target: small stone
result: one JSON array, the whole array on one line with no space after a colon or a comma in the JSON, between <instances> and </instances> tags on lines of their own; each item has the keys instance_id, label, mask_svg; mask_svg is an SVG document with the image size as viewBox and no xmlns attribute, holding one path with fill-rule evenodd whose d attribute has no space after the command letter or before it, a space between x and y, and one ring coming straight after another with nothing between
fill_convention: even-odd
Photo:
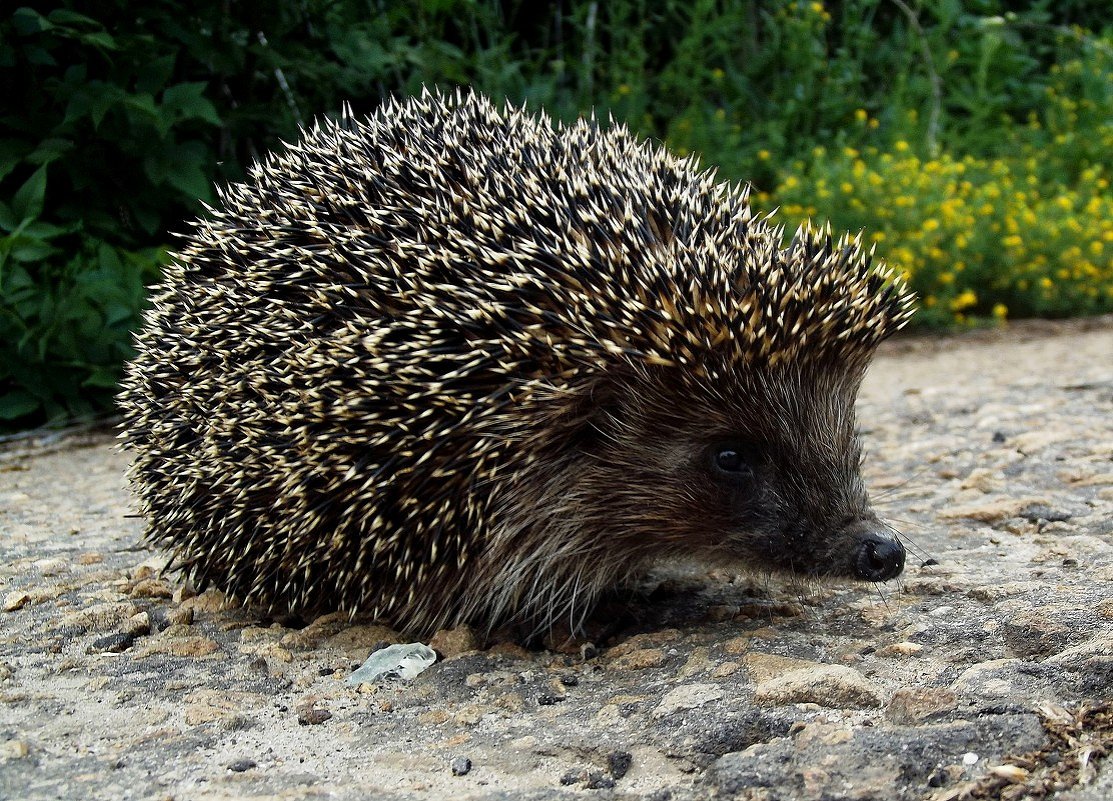
<instances>
[{"instance_id":1,"label":"small stone","mask_svg":"<svg viewBox=\"0 0 1113 801\"><path fill-rule=\"evenodd\" d=\"M22 759L28 757L30 753L30 748L27 742L16 739L12 739L3 744L3 756L9 759Z\"/></svg>"},{"instance_id":2,"label":"small stone","mask_svg":"<svg viewBox=\"0 0 1113 801\"><path fill-rule=\"evenodd\" d=\"M190 582L186 582L175 587L172 597L173 603L180 604L187 600L194 598L197 594L196 590Z\"/></svg>"},{"instance_id":3,"label":"small stone","mask_svg":"<svg viewBox=\"0 0 1113 801\"><path fill-rule=\"evenodd\" d=\"M136 637L148 635L151 630L151 624L150 617L147 611L142 611L131 617L123 624L123 631Z\"/></svg>"},{"instance_id":4,"label":"small stone","mask_svg":"<svg viewBox=\"0 0 1113 801\"><path fill-rule=\"evenodd\" d=\"M443 724L449 720L451 716L445 709L432 709L423 713L418 716L419 723L426 725L439 725Z\"/></svg>"},{"instance_id":5,"label":"small stone","mask_svg":"<svg viewBox=\"0 0 1113 801\"><path fill-rule=\"evenodd\" d=\"M754 702L766 706L776 706L794 703L814 703L831 708L867 708L880 706L882 702L881 692L858 671L845 666L824 664L817 667L794 670L758 684L754 691Z\"/></svg>"},{"instance_id":6,"label":"small stone","mask_svg":"<svg viewBox=\"0 0 1113 801\"><path fill-rule=\"evenodd\" d=\"M564 686L569 688L578 686L579 682L579 677L574 673L568 672L560 675L559 680Z\"/></svg>"},{"instance_id":7,"label":"small stone","mask_svg":"<svg viewBox=\"0 0 1113 801\"><path fill-rule=\"evenodd\" d=\"M221 649L217 642L207 637L199 636L182 636L182 630L175 626L171 626L154 638L149 638L145 640L135 658L144 658L156 654L164 654L182 657L203 657L218 653Z\"/></svg>"},{"instance_id":8,"label":"small stone","mask_svg":"<svg viewBox=\"0 0 1113 801\"><path fill-rule=\"evenodd\" d=\"M564 701L566 696L550 693L539 695L537 700L539 705L544 706L550 706Z\"/></svg>"},{"instance_id":9,"label":"small stone","mask_svg":"<svg viewBox=\"0 0 1113 801\"><path fill-rule=\"evenodd\" d=\"M450 765L451 771L454 776L463 776L468 774L472 768L472 761L466 757L460 756L453 759Z\"/></svg>"},{"instance_id":10,"label":"small stone","mask_svg":"<svg viewBox=\"0 0 1113 801\"><path fill-rule=\"evenodd\" d=\"M194 608L190 607L177 607L166 612L166 620L169 625L181 625L188 626L193 624L195 616Z\"/></svg>"},{"instance_id":11,"label":"small stone","mask_svg":"<svg viewBox=\"0 0 1113 801\"><path fill-rule=\"evenodd\" d=\"M363 657L372 651L379 649L385 645L398 644L401 640L400 636L393 630L381 625L361 625L347 625L325 639L323 643L324 647L339 649L349 653L369 649L363 652ZM284 636L282 643L286 644Z\"/></svg>"},{"instance_id":12,"label":"small stone","mask_svg":"<svg viewBox=\"0 0 1113 801\"><path fill-rule=\"evenodd\" d=\"M915 725L942 718L957 707L957 699L955 693L945 688L904 687L895 691L886 709L886 719L897 725Z\"/></svg>"},{"instance_id":13,"label":"small stone","mask_svg":"<svg viewBox=\"0 0 1113 801\"><path fill-rule=\"evenodd\" d=\"M1039 503L1031 505L1022 510L1020 515L1032 523L1039 521L1054 522L1063 522L1071 519L1072 514L1066 510L1054 508L1046 504Z\"/></svg>"},{"instance_id":14,"label":"small stone","mask_svg":"<svg viewBox=\"0 0 1113 801\"><path fill-rule=\"evenodd\" d=\"M794 670L821 667L820 663L799 659L757 652L744 655L743 662L752 680L756 683L760 683Z\"/></svg>"},{"instance_id":15,"label":"small stone","mask_svg":"<svg viewBox=\"0 0 1113 801\"><path fill-rule=\"evenodd\" d=\"M128 593L131 597L138 598L173 598L173 589L166 580L157 578L147 578L137 582Z\"/></svg>"},{"instance_id":16,"label":"small stone","mask_svg":"<svg viewBox=\"0 0 1113 801\"><path fill-rule=\"evenodd\" d=\"M587 789L611 789L615 787L615 781L614 779L599 772L589 772L584 784Z\"/></svg>"},{"instance_id":17,"label":"small stone","mask_svg":"<svg viewBox=\"0 0 1113 801\"><path fill-rule=\"evenodd\" d=\"M628 670L637 670L657 667L663 664L666 658L664 651L658 648L648 648L635 650L623 654L611 662L613 668Z\"/></svg>"},{"instance_id":18,"label":"small stone","mask_svg":"<svg viewBox=\"0 0 1113 801\"><path fill-rule=\"evenodd\" d=\"M327 709L321 708L311 704L307 704L297 708L297 717L299 725L307 726L310 725L319 725L331 719L332 715Z\"/></svg>"},{"instance_id":19,"label":"small stone","mask_svg":"<svg viewBox=\"0 0 1113 801\"><path fill-rule=\"evenodd\" d=\"M228 603L226 594L219 590L209 589L202 593L182 598L180 604L198 612L207 613L219 612L227 607ZM174 600L184 591L180 587L175 591Z\"/></svg>"},{"instance_id":20,"label":"small stone","mask_svg":"<svg viewBox=\"0 0 1113 801\"><path fill-rule=\"evenodd\" d=\"M989 771L990 773L1011 783L1017 783L1026 781L1031 772L1021 767L1008 764L1002 765L991 767Z\"/></svg>"},{"instance_id":21,"label":"small stone","mask_svg":"<svg viewBox=\"0 0 1113 801\"><path fill-rule=\"evenodd\" d=\"M906 641L898 643L894 643L880 648L875 652L879 656L909 656L917 654L923 650L923 645L916 643Z\"/></svg>"},{"instance_id":22,"label":"small stone","mask_svg":"<svg viewBox=\"0 0 1113 801\"><path fill-rule=\"evenodd\" d=\"M75 629L81 632L106 632L116 628L122 623L140 612L137 606L129 602L123 603L115 603L111 602L93 605L65 615L59 620L55 628L64 630L69 629Z\"/></svg>"},{"instance_id":23,"label":"small stone","mask_svg":"<svg viewBox=\"0 0 1113 801\"><path fill-rule=\"evenodd\" d=\"M635 635L607 650L606 657L613 659L643 649L656 649L667 643L675 643L680 637L680 632L675 629L661 629L663 630Z\"/></svg>"},{"instance_id":24,"label":"small stone","mask_svg":"<svg viewBox=\"0 0 1113 801\"><path fill-rule=\"evenodd\" d=\"M20 609L26 605L30 600L30 595L26 592L20 591L17 591L6 594L2 611L11 612Z\"/></svg>"},{"instance_id":25,"label":"small stone","mask_svg":"<svg viewBox=\"0 0 1113 801\"><path fill-rule=\"evenodd\" d=\"M678 711L698 708L723 697L723 691L720 685L695 683L678 686L666 694L652 714L653 719L660 719Z\"/></svg>"},{"instance_id":26,"label":"small stone","mask_svg":"<svg viewBox=\"0 0 1113 801\"><path fill-rule=\"evenodd\" d=\"M233 762L228 765L228 769L234 772L243 772L256 767L257 763L250 759L240 759Z\"/></svg>"},{"instance_id":27,"label":"small stone","mask_svg":"<svg viewBox=\"0 0 1113 801\"><path fill-rule=\"evenodd\" d=\"M741 665L737 662L729 661L718 665L711 671L710 676L713 678L724 678L732 675L740 669Z\"/></svg>"},{"instance_id":28,"label":"small stone","mask_svg":"<svg viewBox=\"0 0 1113 801\"><path fill-rule=\"evenodd\" d=\"M560 784L564 786L570 786L578 783L585 779L585 775L582 771L570 770L561 776L559 780Z\"/></svg>"},{"instance_id":29,"label":"small stone","mask_svg":"<svg viewBox=\"0 0 1113 801\"><path fill-rule=\"evenodd\" d=\"M1002 481L1000 474L995 471L985 468L977 468L972 471L961 484L962 489L975 489L984 493L988 493L998 488Z\"/></svg>"},{"instance_id":30,"label":"small stone","mask_svg":"<svg viewBox=\"0 0 1113 801\"><path fill-rule=\"evenodd\" d=\"M480 705L472 704L460 708L455 714L454 719L457 723L470 726L478 724L483 718L485 714L484 708Z\"/></svg>"},{"instance_id":31,"label":"small stone","mask_svg":"<svg viewBox=\"0 0 1113 801\"><path fill-rule=\"evenodd\" d=\"M136 639L136 635L128 632L120 632L98 638L93 641L85 652L91 654L98 653L121 653L131 647L134 643Z\"/></svg>"},{"instance_id":32,"label":"small stone","mask_svg":"<svg viewBox=\"0 0 1113 801\"><path fill-rule=\"evenodd\" d=\"M443 659L474 651L479 650L480 646L479 638L470 626L463 625L453 629L443 629L436 632L429 641L428 645L440 654Z\"/></svg>"},{"instance_id":33,"label":"small stone","mask_svg":"<svg viewBox=\"0 0 1113 801\"><path fill-rule=\"evenodd\" d=\"M626 775L630 768L632 763L632 756L630 752L624 751L612 751L607 756L608 770L613 778L617 780L621 779Z\"/></svg>"},{"instance_id":34,"label":"small stone","mask_svg":"<svg viewBox=\"0 0 1113 801\"><path fill-rule=\"evenodd\" d=\"M983 503L955 507L940 511L939 516L944 519L971 519L986 523L993 523L1017 517L1023 517L1023 511L1035 505L1046 505L1047 501L1042 498L1021 497L1017 498L1011 498L1005 497Z\"/></svg>"}]
</instances>

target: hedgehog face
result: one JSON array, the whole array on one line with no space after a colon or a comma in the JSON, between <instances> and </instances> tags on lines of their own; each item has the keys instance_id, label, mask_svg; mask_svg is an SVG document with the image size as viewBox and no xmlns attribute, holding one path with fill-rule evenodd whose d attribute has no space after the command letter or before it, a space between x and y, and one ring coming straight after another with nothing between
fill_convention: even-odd
<instances>
[{"instance_id":1,"label":"hedgehog face","mask_svg":"<svg viewBox=\"0 0 1113 801\"><path fill-rule=\"evenodd\" d=\"M696 556L714 562L739 562L758 568L798 574L843 576L875 581L891 579L903 569L904 548L872 511L860 474L860 447L852 408L859 381L842 371L806 373L787 369L770 376L750 376L736 386L701 393L697 388L671 400L645 385L607 410L588 459L578 467L583 497L598 493L599 530L625 532L632 551L666 558L673 555Z\"/></svg>"}]
</instances>

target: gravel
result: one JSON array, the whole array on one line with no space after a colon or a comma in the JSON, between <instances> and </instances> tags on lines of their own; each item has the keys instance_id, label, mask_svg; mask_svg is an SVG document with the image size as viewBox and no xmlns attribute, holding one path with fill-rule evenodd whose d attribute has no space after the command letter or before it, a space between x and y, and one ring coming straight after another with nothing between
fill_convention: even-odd
<instances>
[{"instance_id":1,"label":"gravel","mask_svg":"<svg viewBox=\"0 0 1113 801\"><path fill-rule=\"evenodd\" d=\"M867 480L880 512L904 532L911 559L902 579L886 584L806 583L705 568L667 569L650 580L625 624L610 618L585 641L554 641L534 651L512 642L487 643L465 627L434 637L441 660L413 680L347 686L345 679L371 652L401 639L375 622L330 615L311 621L277 619L229 604L218 592L197 593L163 570L168 556L143 546L122 477L127 461L106 433L22 438L0 452L0 799L268 798L403 799L926 799L1060 797L1066 801L1108 799L1111 770L1101 761L1113 743L1113 318L888 343L867 378L860 404Z\"/></svg>"}]
</instances>

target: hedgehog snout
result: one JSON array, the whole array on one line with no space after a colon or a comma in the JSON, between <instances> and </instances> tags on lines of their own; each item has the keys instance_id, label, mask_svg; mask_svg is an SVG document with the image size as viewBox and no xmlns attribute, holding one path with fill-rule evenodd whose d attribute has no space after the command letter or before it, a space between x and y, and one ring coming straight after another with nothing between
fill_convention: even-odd
<instances>
[{"instance_id":1,"label":"hedgehog snout","mask_svg":"<svg viewBox=\"0 0 1113 801\"><path fill-rule=\"evenodd\" d=\"M853 564L855 576L860 579L875 582L885 581L894 578L902 572L905 562L905 549L898 539L887 530L873 525L864 528L854 536L856 551Z\"/></svg>"}]
</instances>

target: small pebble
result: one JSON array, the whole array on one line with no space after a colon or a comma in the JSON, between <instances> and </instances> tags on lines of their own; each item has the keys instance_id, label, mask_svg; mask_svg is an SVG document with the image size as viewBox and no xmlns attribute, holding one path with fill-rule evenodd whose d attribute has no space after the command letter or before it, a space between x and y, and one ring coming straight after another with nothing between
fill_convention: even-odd
<instances>
[{"instance_id":1,"label":"small pebble","mask_svg":"<svg viewBox=\"0 0 1113 801\"><path fill-rule=\"evenodd\" d=\"M611 789L615 787L615 779L598 772L590 772L584 784L587 789Z\"/></svg>"},{"instance_id":2,"label":"small pebble","mask_svg":"<svg viewBox=\"0 0 1113 801\"><path fill-rule=\"evenodd\" d=\"M318 725L323 723L332 717L331 713L327 710L313 706L306 706L298 709L298 723L301 725Z\"/></svg>"},{"instance_id":3,"label":"small pebble","mask_svg":"<svg viewBox=\"0 0 1113 801\"><path fill-rule=\"evenodd\" d=\"M560 784L564 786L570 786L579 783L584 777L583 771L571 770L561 776L559 780Z\"/></svg>"},{"instance_id":4,"label":"small pebble","mask_svg":"<svg viewBox=\"0 0 1113 801\"><path fill-rule=\"evenodd\" d=\"M228 765L228 769L234 772L243 772L256 767L257 765L256 761L244 758L236 761Z\"/></svg>"},{"instance_id":5,"label":"small pebble","mask_svg":"<svg viewBox=\"0 0 1113 801\"><path fill-rule=\"evenodd\" d=\"M468 774L472 768L472 763L469 758L460 756L453 759L450 766L453 775L458 776L463 776Z\"/></svg>"},{"instance_id":6,"label":"small pebble","mask_svg":"<svg viewBox=\"0 0 1113 801\"><path fill-rule=\"evenodd\" d=\"M624 751L613 751L607 755L608 769L612 777L617 780L622 778L627 774L632 763L632 756L630 752Z\"/></svg>"},{"instance_id":7,"label":"small pebble","mask_svg":"<svg viewBox=\"0 0 1113 801\"><path fill-rule=\"evenodd\" d=\"M136 637L135 633L125 632L111 634L95 639L88 648L86 652L90 654L99 653L121 653L125 651L134 644Z\"/></svg>"}]
</instances>

